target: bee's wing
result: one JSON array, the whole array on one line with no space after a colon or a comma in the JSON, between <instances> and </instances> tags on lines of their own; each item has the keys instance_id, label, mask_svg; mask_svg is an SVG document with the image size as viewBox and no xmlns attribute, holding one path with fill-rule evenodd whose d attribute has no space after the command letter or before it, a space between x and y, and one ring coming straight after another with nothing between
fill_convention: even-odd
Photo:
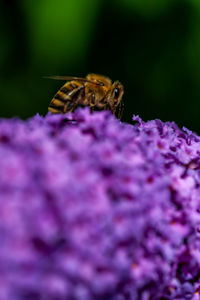
<instances>
[{"instance_id":1,"label":"bee's wing","mask_svg":"<svg viewBox=\"0 0 200 300\"><path fill-rule=\"evenodd\" d=\"M68 76L44 76L43 78L58 80L63 80L68 81L73 80L81 82L88 82L96 85L100 85L103 86L104 84L104 83L100 81L95 81L97 82L90 80L89 80L85 78L78 77Z\"/></svg>"}]
</instances>

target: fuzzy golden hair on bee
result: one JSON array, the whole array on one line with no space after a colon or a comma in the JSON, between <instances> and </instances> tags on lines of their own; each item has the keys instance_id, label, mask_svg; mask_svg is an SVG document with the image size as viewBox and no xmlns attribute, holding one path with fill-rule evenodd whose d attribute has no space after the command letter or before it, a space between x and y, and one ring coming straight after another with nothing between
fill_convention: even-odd
<instances>
[{"instance_id":1,"label":"fuzzy golden hair on bee","mask_svg":"<svg viewBox=\"0 0 200 300\"><path fill-rule=\"evenodd\" d=\"M84 78L79 77L63 76L50 76L45 78L60 80L65 80L66 82L58 91L53 98L50 103L48 108L49 112L53 113L62 113L73 112L77 107L81 107L88 106L92 112L96 110L109 110L119 118L121 119L123 111L123 102L122 98L124 91L122 84L118 81L112 82L108 77L101 75L93 74L89 74Z\"/></svg>"}]
</instances>

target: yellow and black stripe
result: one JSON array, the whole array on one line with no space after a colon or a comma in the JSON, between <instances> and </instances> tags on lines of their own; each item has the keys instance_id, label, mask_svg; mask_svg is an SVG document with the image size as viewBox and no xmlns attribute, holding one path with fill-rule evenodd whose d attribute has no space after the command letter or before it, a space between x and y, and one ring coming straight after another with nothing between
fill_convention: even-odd
<instances>
[{"instance_id":1,"label":"yellow and black stripe","mask_svg":"<svg viewBox=\"0 0 200 300\"><path fill-rule=\"evenodd\" d=\"M72 111L76 108L78 103L77 103L80 96L84 96L84 86L82 83L75 81L71 81L73 82L68 82L64 85L61 88L56 94L50 103L48 110L52 113L65 113L71 111Z\"/></svg>"}]
</instances>

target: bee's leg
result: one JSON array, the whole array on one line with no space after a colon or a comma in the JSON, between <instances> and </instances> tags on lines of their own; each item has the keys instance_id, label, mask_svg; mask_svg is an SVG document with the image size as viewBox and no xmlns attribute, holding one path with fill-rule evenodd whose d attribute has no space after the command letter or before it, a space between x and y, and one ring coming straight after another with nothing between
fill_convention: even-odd
<instances>
[{"instance_id":1,"label":"bee's leg","mask_svg":"<svg viewBox=\"0 0 200 300\"><path fill-rule=\"evenodd\" d=\"M125 102L121 101L118 107L118 111L117 116L120 120L121 119L123 114L124 108L124 103Z\"/></svg>"},{"instance_id":2,"label":"bee's leg","mask_svg":"<svg viewBox=\"0 0 200 300\"><path fill-rule=\"evenodd\" d=\"M84 86L82 85L74 89L67 95L66 96L65 101L66 99L66 102L64 106L64 113L69 112L69 111L72 112L75 110L78 105L80 101L80 97L84 95Z\"/></svg>"},{"instance_id":3,"label":"bee's leg","mask_svg":"<svg viewBox=\"0 0 200 300\"><path fill-rule=\"evenodd\" d=\"M104 110L111 110L110 106L107 101L106 96L105 96L100 100L99 100L96 104L97 109L95 109L101 111Z\"/></svg>"},{"instance_id":4,"label":"bee's leg","mask_svg":"<svg viewBox=\"0 0 200 300\"><path fill-rule=\"evenodd\" d=\"M95 99L96 101L94 92L90 92L89 94L88 92L87 99L84 100L86 100L85 105L89 106L91 112L93 112L95 109Z\"/></svg>"}]
</instances>

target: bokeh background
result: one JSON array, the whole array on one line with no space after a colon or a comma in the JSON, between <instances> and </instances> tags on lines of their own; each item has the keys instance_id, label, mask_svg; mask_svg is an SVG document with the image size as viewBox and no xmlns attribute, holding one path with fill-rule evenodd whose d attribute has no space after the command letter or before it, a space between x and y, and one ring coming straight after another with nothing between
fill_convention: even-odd
<instances>
[{"instance_id":1,"label":"bokeh background","mask_svg":"<svg viewBox=\"0 0 200 300\"><path fill-rule=\"evenodd\" d=\"M98 73L109 76L113 80L119 80L123 83L125 90L125 109L123 121L130 122L133 113L138 114L145 120L159 118L165 121L175 121L180 126L185 126L200 134L199 112L200 108L200 0L194 0L55 0L0 0L0 113L0 117L9 117L18 116L22 118L26 118L38 113L45 115L50 100L64 82L43 79L42 77L48 75L63 75L84 76L91 72Z\"/></svg>"}]
</instances>

